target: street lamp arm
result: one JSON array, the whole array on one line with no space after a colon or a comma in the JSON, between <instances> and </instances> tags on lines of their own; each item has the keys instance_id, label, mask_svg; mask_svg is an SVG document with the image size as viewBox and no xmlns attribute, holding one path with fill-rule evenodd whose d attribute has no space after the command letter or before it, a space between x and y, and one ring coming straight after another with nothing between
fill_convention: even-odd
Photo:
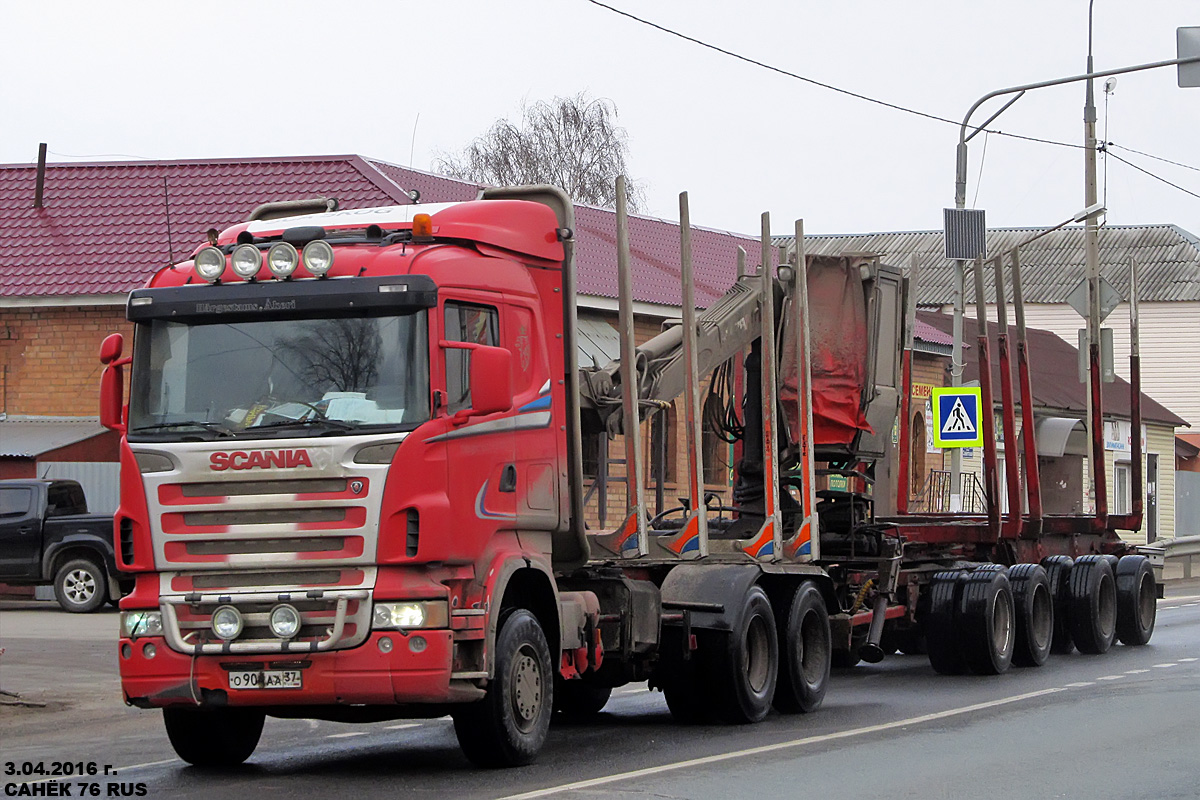
<instances>
[{"instance_id":1,"label":"street lamp arm","mask_svg":"<svg viewBox=\"0 0 1200 800\"><path fill-rule=\"evenodd\" d=\"M993 98L1009 94L1018 93L1018 97L1026 91L1093 79L1183 64L1200 62L1200 56L1192 56L1099 71L1005 88L992 91L979 98L968 110L961 125L957 156L956 183L956 209L965 207L966 180L967 176L966 144L970 137L967 134L970 118L981 105ZM1013 99L983 124L976 129L976 133L996 118L1005 110L1013 104Z\"/></svg>"}]
</instances>

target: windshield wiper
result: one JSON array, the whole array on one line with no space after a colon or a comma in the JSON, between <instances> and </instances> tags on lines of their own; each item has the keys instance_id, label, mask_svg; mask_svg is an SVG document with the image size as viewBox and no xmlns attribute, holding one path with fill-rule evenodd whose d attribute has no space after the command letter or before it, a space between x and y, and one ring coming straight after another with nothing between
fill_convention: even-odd
<instances>
[{"instance_id":1,"label":"windshield wiper","mask_svg":"<svg viewBox=\"0 0 1200 800\"><path fill-rule=\"evenodd\" d=\"M189 427L201 428L221 436L232 437L236 435L234 431L219 423L202 421L177 421L141 426L131 429L131 433L141 433L174 428Z\"/></svg>"},{"instance_id":2,"label":"windshield wiper","mask_svg":"<svg viewBox=\"0 0 1200 800\"><path fill-rule=\"evenodd\" d=\"M293 426L305 426L326 425L334 429L345 431L355 430L358 426L341 420L324 417L311 417L300 420L282 420L261 425L256 425L246 428L244 432L253 432L262 430L283 428Z\"/></svg>"}]
</instances>

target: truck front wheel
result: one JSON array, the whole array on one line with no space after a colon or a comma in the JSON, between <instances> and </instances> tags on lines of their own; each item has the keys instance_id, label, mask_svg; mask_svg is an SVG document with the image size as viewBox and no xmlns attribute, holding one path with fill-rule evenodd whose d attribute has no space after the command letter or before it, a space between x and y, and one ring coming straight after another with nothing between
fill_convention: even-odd
<instances>
[{"instance_id":1,"label":"truck front wheel","mask_svg":"<svg viewBox=\"0 0 1200 800\"><path fill-rule=\"evenodd\" d=\"M537 756L547 736L553 707L553 680L552 663L546 638L536 617L529 610L517 609L503 619L496 639L495 674L484 699L461 708L453 714L455 732L462 750L471 762L480 767L507 767L528 764Z\"/></svg>"},{"instance_id":2,"label":"truck front wheel","mask_svg":"<svg viewBox=\"0 0 1200 800\"><path fill-rule=\"evenodd\" d=\"M163 709L164 722L172 747L180 758L198 767L225 768L239 765L252 755L261 736L265 718L264 712L252 709L236 708L215 708L174 707Z\"/></svg>"},{"instance_id":3,"label":"truck front wheel","mask_svg":"<svg viewBox=\"0 0 1200 800\"><path fill-rule=\"evenodd\" d=\"M69 561L60 567L56 574L54 585L54 591L56 599L62 609L72 613L87 613L97 610L107 599L107 580L103 567L88 558L79 558Z\"/></svg>"}]
</instances>

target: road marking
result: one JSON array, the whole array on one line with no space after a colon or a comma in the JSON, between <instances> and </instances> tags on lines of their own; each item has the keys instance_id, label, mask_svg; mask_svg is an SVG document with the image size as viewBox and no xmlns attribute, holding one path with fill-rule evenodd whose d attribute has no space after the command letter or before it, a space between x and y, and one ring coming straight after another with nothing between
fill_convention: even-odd
<instances>
[{"instance_id":1,"label":"road marking","mask_svg":"<svg viewBox=\"0 0 1200 800\"><path fill-rule=\"evenodd\" d=\"M365 732L354 731L356 732L347 732L329 735L325 738L347 738L367 735L368 734Z\"/></svg>"},{"instance_id":2,"label":"road marking","mask_svg":"<svg viewBox=\"0 0 1200 800\"><path fill-rule=\"evenodd\" d=\"M1178 659L1179 662L1184 663L1188 663L1195 662L1200 659L1193 657L1188 657L1186 658L1182 658Z\"/></svg>"},{"instance_id":3,"label":"road marking","mask_svg":"<svg viewBox=\"0 0 1200 800\"><path fill-rule=\"evenodd\" d=\"M1169 662L1165 663L1157 664L1153 665L1153 668L1170 668L1178 665L1174 662Z\"/></svg>"},{"instance_id":4,"label":"road marking","mask_svg":"<svg viewBox=\"0 0 1200 800\"><path fill-rule=\"evenodd\" d=\"M181 762L176 758L168 759L118 767L114 768L107 777L114 777L123 772ZM76 779L82 776L55 776L33 780L13 782L11 785L38 784L54 781L62 781Z\"/></svg>"},{"instance_id":5,"label":"road marking","mask_svg":"<svg viewBox=\"0 0 1200 800\"><path fill-rule=\"evenodd\" d=\"M500 800L528 800L556 795L564 792L589 788L737 759L752 757L769 753L892 730L950 718L1046 696L1065 691L1061 688L1051 688L906 719L827 734L818 735L709 756L685 760L531 791L507 796Z\"/></svg>"},{"instance_id":6,"label":"road marking","mask_svg":"<svg viewBox=\"0 0 1200 800\"><path fill-rule=\"evenodd\" d=\"M1096 685L1094 682L1076 682L1072 683L1066 684L1065 688L1079 688Z\"/></svg>"},{"instance_id":7,"label":"road marking","mask_svg":"<svg viewBox=\"0 0 1200 800\"><path fill-rule=\"evenodd\" d=\"M1132 675L1148 673L1150 671L1147 669L1133 669L1125 672L1126 675Z\"/></svg>"},{"instance_id":8,"label":"road marking","mask_svg":"<svg viewBox=\"0 0 1200 800\"><path fill-rule=\"evenodd\" d=\"M388 726L384 730L399 730L415 728L422 725L419 723L406 723L404 724L400 724Z\"/></svg>"}]
</instances>

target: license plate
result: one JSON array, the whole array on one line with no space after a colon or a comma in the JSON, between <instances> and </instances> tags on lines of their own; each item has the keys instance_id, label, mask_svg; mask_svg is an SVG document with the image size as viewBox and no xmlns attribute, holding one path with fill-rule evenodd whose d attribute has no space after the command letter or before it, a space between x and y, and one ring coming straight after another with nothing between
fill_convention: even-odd
<instances>
[{"instance_id":1,"label":"license plate","mask_svg":"<svg viewBox=\"0 0 1200 800\"><path fill-rule=\"evenodd\" d=\"M261 671L230 671L229 676L229 685L231 689L297 689L302 688L302 673L298 670L263 670Z\"/></svg>"}]
</instances>

